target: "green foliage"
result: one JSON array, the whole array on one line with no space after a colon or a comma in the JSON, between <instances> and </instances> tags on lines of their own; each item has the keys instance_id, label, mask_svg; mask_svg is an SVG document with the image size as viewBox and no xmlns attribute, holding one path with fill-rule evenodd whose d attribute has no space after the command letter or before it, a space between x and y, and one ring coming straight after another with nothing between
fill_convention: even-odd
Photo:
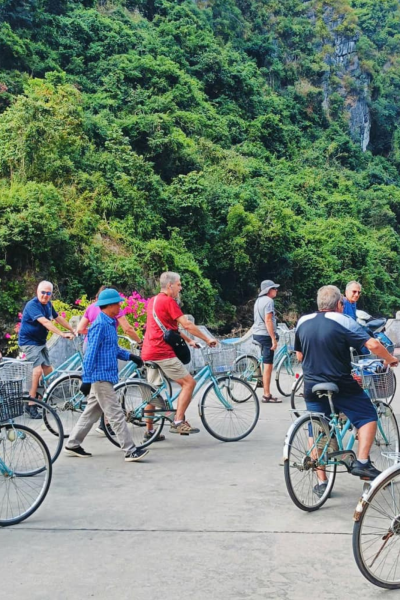
<instances>
[{"instance_id":1,"label":"green foliage","mask_svg":"<svg viewBox=\"0 0 400 600\"><path fill-rule=\"evenodd\" d=\"M400 137L398 127L400 104L400 10L397 0L209 0L205 2L157 0L0 0L0 314L8 316L21 306L27 281L43 276L56 282L67 305L85 293L92 297L100 284L112 284L127 292L135 288L147 297L157 290L158 277L163 270L176 270L182 275L184 309L201 321L218 324L235 318L235 309L255 295L261 279L272 278L282 283L281 311L313 309L317 287L328 282L342 286L353 277L363 282L366 307L373 312L395 311L400 300L399 260L400 250ZM357 52L371 89L371 152L364 153L350 137L342 86L350 96L358 93L360 84L350 73L341 80L331 68L329 110L324 110L323 78L328 76L327 60L336 53L326 15L333 17L338 35L358 37Z\"/></svg>"}]
</instances>

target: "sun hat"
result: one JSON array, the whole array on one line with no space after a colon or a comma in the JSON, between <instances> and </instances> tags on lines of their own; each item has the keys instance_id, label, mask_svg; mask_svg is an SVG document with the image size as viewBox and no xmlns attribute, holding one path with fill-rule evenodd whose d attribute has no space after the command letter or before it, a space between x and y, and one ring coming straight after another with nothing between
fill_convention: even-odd
<instances>
[{"instance_id":1,"label":"sun hat","mask_svg":"<svg viewBox=\"0 0 400 600\"><path fill-rule=\"evenodd\" d=\"M123 298L121 298L120 294L115 289L107 288L99 293L98 299L95 305L101 307L111 304L114 304L123 302Z\"/></svg>"},{"instance_id":2,"label":"sun hat","mask_svg":"<svg viewBox=\"0 0 400 600\"><path fill-rule=\"evenodd\" d=\"M279 288L280 284L275 283L271 280L263 280L261 284L261 291L258 296L259 297L265 295L273 288Z\"/></svg>"}]
</instances>

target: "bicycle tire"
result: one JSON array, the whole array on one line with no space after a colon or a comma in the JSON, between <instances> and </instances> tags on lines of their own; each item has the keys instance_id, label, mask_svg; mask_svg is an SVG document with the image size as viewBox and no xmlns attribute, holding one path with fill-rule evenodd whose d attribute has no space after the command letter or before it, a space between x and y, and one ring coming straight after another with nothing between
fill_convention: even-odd
<instances>
[{"instance_id":1,"label":"bicycle tire","mask_svg":"<svg viewBox=\"0 0 400 600\"><path fill-rule=\"evenodd\" d=\"M394 383L394 389L392 395L387 400L387 405L388 403L389 407L392 402L396 392L397 386L397 380L396 375L393 370L392 372Z\"/></svg>"},{"instance_id":2,"label":"bicycle tire","mask_svg":"<svg viewBox=\"0 0 400 600\"><path fill-rule=\"evenodd\" d=\"M276 376L275 374L276 385L279 393L285 397L289 397L291 394L292 388L298 374L301 372L301 364L297 359L295 351L289 351L289 354L285 354L281 359L276 369Z\"/></svg>"},{"instance_id":3,"label":"bicycle tire","mask_svg":"<svg viewBox=\"0 0 400 600\"><path fill-rule=\"evenodd\" d=\"M300 374L293 385L291 392L291 407L293 410L296 417L301 417L302 411L306 410L306 405L304 397L304 379L303 374Z\"/></svg>"},{"instance_id":4,"label":"bicycle tire","mask_svg":"<svg viewBox=\"0 0 400 600\"><path fill-rule=\"evenodd\" d=\"M5 474L0 471L0 526L4 527L14 525L21 522L29 517L40 507L48 492L52 477L52 465L48 448L40 436L34 431L23 425L6 424L0 426L0 459L12 473ZM36 458L31 451L31 456L28 460L29 443L32 450L36 447ZM23 460L30 462L23 466ZM8 504L3 511L4 503ZM4 511L7 517L3 517ZM34 467L35 461L38 466Z\"/></svg>"},{"instance_id":5,"label":"bicycle tire","mask_svg":"<svg viewBox=\"0 0 400 600\"><path fill-rule=\"evenodd\" d=\"M143 437L146 430L146 418L145 411L148 405L144 405L144 401L151 398L153 402L158 399L158 405L166 406L164 399L158 395L154 396L158 391L146 381L134 379L121 382L113 386L125 415L127 423L132 435L133 440L137 448L143 448L148 446L154 442L160 435L164 425L165 419L162 415L157 415L156 410L153 421L158 426L154 428L154 435L148 440L144 440ZM105 422L104 413L101 418L101 423L107 438L113 445L119 448L120 445L115 434L111 433L110 429ZM135 410L139 410L139 416L135 416L131 413ZM143 404L143 410L139 409Z\"/></svg>"},{"instance_id":6,"label":"bicycle tire","mask_svg":"<svg viewBox=\"0 0 400 600\"><path fill-rule=\"evenodd\" d=\"M215 391L215 383L211 382L205 390L199 402L199 414L204 427L212 436L221 441L228 442L238 441L246 437L252 432L258 421L260 409L258 397L249 384L241 379L234 376L227 375L219 377L216 381L218 385L218 392ZM228 411L220 399L219 394L226 395L225 400L229 405L233 399L234 403ZM218 422L221 426L226 425L230 435L224 434L217 427ZM244 430L239 433L239 427L244 424ZM214 425L209 422L213 419L215 423ZM249 416L246 423L246 412ZM216 418L215 420L213 418L213 413ZM241 400L242 397L247 400ZM235 388L233 392L233 385Z\"/></svg>"},{"instance_id":7,"label":"bicycle tire","mask_svg":"<svg viewBox=\"0 0 400 600\"><path fill-rule=\"evenodd\" d=\"M24 397L24 404L33 404L42 411L42 419L36 420L31 419L25 412L19 417L13 420L14 424L23 425L35 431L42 437L48 448L52 464L56 461L60 454L63 446L64 436L63 426L60 418L57 412L49 404L39 400L32 400Z\"/></svg>"},{"instance_id":8,"label":"bicycle tire","mask_svg":"<svg viewBox=\"0 0 400 600\"><path fill-rule=\"evenodd\" d=\"M233 375L247 382L251 387L254 391L258 386L258 384L261 379L261 371L259 362L256 356L250 354L246 354L241 356L237 358L233 364L232 371Z\"/></svg>"},{"instance_id":9,"label":"bicycle tire","mask_svg":"<svg viewBox=\"0 0 400 600\"><path fill-rule=\"evenodd\" d=\"M362 575L371 583L379 587L387 589L400 589L400 572L399 568L400 556L398 547L399 535L398 531L400 524L398 508L400 504L400 469L386 476L371 494L359 515L358 514L353 526L352 544L355 561ZM374 571L375 564L378 572Z\"/></svg>"},{"instance_id":10,"label":"bicycle tire","mask_svg":"<svg viewBox=\"0 0 400 600\"><path fill-rule=\"evenodd\" d=\"M394 463L380 453L384 452L400 452L400 440L398 424L395 416L390 406L384 402L375 400L374 404L376 408L378 415L377 431L370 452L370 456L377 469L383 471Z\"/></svg>"},{"instance_id":11,"label":"bicycle tire","mask_svg":"<svg viewBox=\"0 0 400 600\"><path fill-rule=\"evenodd\" d=\"M284 471L285 481L288 493L294 504L300 509L307 512L312 512L322 507L328 499L334 485L336 474L336 464L330 465L325 471L327 476L328 484L322 496L318 497L314 490L319 481L317 474L318 467L315 466L315 458L309 456L309 452L313 445L318 446L320 435L324 446L330 434L329 422L322 417L311 415L303 415L296 422L288 441L288 455L284 462ZM297 474L306 473L303 481ZM310 439L314 440L310 447ZM312 430L312 437L309 435Z\"/></svg>"},{"instance_id":12,"label":"bicycle tire","mask_svg":"<svg viewBox=\"0 0 400 600\"><path fill-rule=\"evenodd\" d=\"M86 397L80 392L80 388L82 381L82 374L76 372L72 373L66 373L57 378L49 387L44 394L43 401L49 404L58 414L62 422L64 433L64 438L68 438L73 428L76 424L86 406Z\"/></svg>"}]
</instances>

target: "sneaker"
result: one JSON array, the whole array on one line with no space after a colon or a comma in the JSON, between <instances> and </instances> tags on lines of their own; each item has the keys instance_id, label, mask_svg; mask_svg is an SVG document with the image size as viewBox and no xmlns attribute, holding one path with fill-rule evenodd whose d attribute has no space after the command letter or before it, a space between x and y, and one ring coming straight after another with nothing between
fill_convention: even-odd
<instances>
[{"instance_id":1,"label":"sneaker","mask_svg":"<svg viewBox=\"0 0 400 600\"><path fill-rule=\"evenodd\" d=\"M98 427L97 427L95 431L101 435L104 436L106 435L105 429L102 422L101 421ZM115 436L115 433L112 428L110 424L109 423L105 425L109 434L110 435Z\"/></svg>"},{"instance_id":2,"label":"sneaker","mask_svg":"<svg viewBox=\"0 0 400 600\"><path fill-rule=\"evenodd\" d=\"M25 404L24 408L24 412L27 414L30 419L42 419L42 416L38 410L37 406L33 405Z\"/></svg>"},{"instance_id":3,"label":"sneaker","mask_svg":"<svg viewBox=\"0 0 400 600\"><path fill-rule=\"evenodd\" d=\"M314 486L313 491L319 498L322 498L326 491L328 484L327 480Z\"/></svg>"},{"instance_id":4,"label":"sneaker","mask_svg":"<svg viewBox=\"0 0 400 600\"><path fill-rule=\"evenodd\" d=\"M173 433L182 435L186 435L198 433L201 431L197 428L192 427L187 421L183 421L182 423L176 424L175 422L171 424L170 429L170 433Z\"/></svg>"},{"instance_id":5,"label":"sneaker","mask_svg":"<svg viewBox=\"0 0 400 600\"><path fill-rule=\"evenodd\" d=\"M93 454L87 452L80 446L72 448L70 448L66 446L64 449L65 453L72 456L83 457L81 458L91 457L92 455Z\"/></svg>"},{"instance_id":6,"label":"sneaker","mask_svg":"<svg viewBox=\"0 0 400 600\"><path fill-rule=\"evenodd\" d=\"M135 450L130 451L125 454L125 461L128 462L137 462L144 458L149 452L149 450L136 448Z\"/></svg>"},{"instance_id":7,"label":"sneaker","mask_svg":"<svg viewBox=\"0 0 400 600\"><path fill-rule=\"evenodd\" d=\"M147 441L151 439L154 434L154 432L152 432L146 431L144 435L144 441ZM164 441L165 439L165 435L161 434L153 441L155 442Z\"/></svg>"},{"instance_id":8,"label":"sneaker","mask_svg":"<svg viewBox=\"0 0 400 600\"><path fill-rule=\"evenodd\" d=\"M362 479L369 480L373 480L381 474L381 471L375 468L370 459L366 464L360 463L357 459L352 463L350 471L352 475L360 477Z\"/></svg>"}]
</instances>

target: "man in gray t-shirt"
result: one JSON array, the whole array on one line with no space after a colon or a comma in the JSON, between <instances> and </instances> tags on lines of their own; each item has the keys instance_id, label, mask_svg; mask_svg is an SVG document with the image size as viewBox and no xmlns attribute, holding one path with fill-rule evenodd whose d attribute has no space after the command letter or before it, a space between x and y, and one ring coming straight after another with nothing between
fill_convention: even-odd
<instances>
[{"instance_id":1,"label":"man in gray t-shirt","mask_svg":"<svg viewBox=\"0 0 400 600\"><path fill-rule=\"evenodd\" d=\"M276 320L274 306L274 299L278 293L279 284L275 284L272 280L266 280L261 283L261 291L254 305L254 317L253 334L254 340L261 345L263 365L263 383L264 393L262 398L262 402L267 403L280 403L283 401L272 395L270 389L273 364L274 352L277 347Z\"/></svg>"}]
</instances>

